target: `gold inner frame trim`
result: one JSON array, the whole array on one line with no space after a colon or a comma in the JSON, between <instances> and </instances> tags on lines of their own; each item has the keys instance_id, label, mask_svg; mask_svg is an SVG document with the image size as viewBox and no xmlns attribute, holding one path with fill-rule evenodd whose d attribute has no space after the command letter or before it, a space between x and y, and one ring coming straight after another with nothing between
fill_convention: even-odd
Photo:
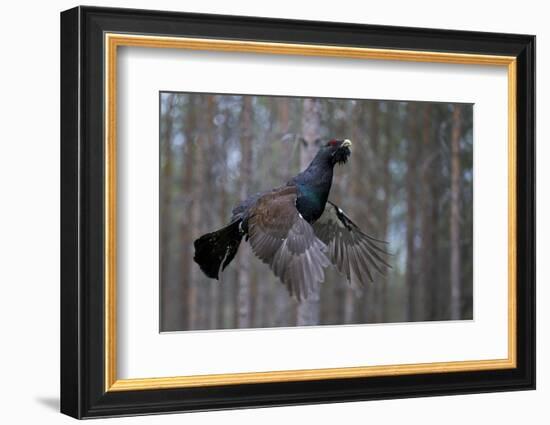
<instances>
[{"instance_id":1,"label":"gold inner frame trim","mask_svg":"<svg viewBox=\"0 0 550 425\"><path fill-rule=\"evenodd\" d=\"M488 55L332 46L192 38L186 38L106 33L104 41L105 51L105 128L104 132L105 154L105 288L105 366L104 373L105 391L122 391L262 383L364 377L491 370L515 368L517 364L516 341L517 322L516 317L517 300L516 293L517 230L516 191L516 92L517 78L515 57ZM333 368L183 376L122 379L117 379L116 364L117 360L116 287L117 244L116 239L117 184L116 180L117 50L121 46L143 47L290 55L315 56L397 61L502 66L507 68L508 78L508 357L503 359L462 361Z\"/></svg>"}]
</instances>

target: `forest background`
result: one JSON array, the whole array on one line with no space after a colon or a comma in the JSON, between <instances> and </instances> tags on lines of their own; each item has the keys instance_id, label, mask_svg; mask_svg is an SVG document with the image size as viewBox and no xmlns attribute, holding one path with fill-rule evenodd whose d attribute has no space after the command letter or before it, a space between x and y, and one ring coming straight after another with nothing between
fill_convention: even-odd
<instances>
[{"instance_id":1,"label":"forest background","mask_svg":"<svg viewBox=\"0 0 550 425\"><path fill-rule=\"evenodd\" d=\"M468 104L420 102L160 92L160 303L161 331L276 327L473 319L473 106ZM318 294L306 302L298 303L265 265L253 255L247 243L242 243L237 257L224 273L221 282L207 278L193 260L193 241L203 234L217 229L228 223L233 205L248 195L280 185L305 168L317 151L320 140L325 142L331 138L353 140L353 151L349 163L336 167L330 199L341 207L363 231L372 236L387 241L392 267L385 276L375 275L375 281L360 288L348 284L345 278L333 270L329 270Z\"/></svg>"}]
</instances>

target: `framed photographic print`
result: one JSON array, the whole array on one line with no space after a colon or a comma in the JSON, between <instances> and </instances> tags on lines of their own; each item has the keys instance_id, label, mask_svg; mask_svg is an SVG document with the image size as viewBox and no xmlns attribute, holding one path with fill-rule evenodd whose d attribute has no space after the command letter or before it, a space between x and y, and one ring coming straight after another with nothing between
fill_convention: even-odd
<instances>
[{"instance_id":1,"label":"framed photographic print","mask_svg":"<svg viewBox=\"0 0 550 425\"><path fill-rule=\"evenodd\" d=\"M61 370L61 412L79 418L529 389L535 386L534 72L535 36L119 9L79 7L61 13L61 189L62 193Z\"/></svg>"}]
</instances>

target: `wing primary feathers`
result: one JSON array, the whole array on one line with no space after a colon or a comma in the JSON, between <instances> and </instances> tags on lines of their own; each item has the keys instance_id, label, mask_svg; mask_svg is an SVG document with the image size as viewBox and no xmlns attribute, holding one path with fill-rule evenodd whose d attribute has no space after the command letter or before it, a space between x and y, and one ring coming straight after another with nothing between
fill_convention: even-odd
<instances>
[{"instance_id":1,"label":"wing primary feathers","mask_svg":"<svg viewBox=\"0 0 550 425\"><path fill-rule=\"evenodd\" d=\"M366 247L368 253L379 263L383 265L388 268L392 268L392 266L377 253L370 244L363 240L363 243L367 243L367 245L365 245L365 249ZM393 255L384 251L380 251L384 254L389 256Z\"/></svg>"},{"instance_id":2,"label":"wing primary feathers","mask_svg":"<svg viewBox=\"0 0 550 425\"><path fill-rule=\"evenodd\" d=\"M356 264L357 270L361 272L357 276L361 278L358 283L364 284L364 276L366 275L371 283L374 282L373 276L365 260L365 255L360 255L363 253L360 249L360 245L356 245L359 247L356 249L352 249L351 251L354 258L353 264Z\"/></svg>"},{"instance_id":3,"label":"wing primary feathers","mask_svg":"<svg viewBox=\"0 0 550 425\"><path fill-rule=\"evenodd\" d=\"M335 204L329 201L322 216L312 225L318 238L328 246L327 253L331 261L338 271L345 275L350 284L353 277L361 287L369 281L374 282L374 271L381 275L385 275L387 270L392 267L383 256L391 256L380 244L388 245L386 241L377 239L365 233Z\"/></svg>"}]
</instances>

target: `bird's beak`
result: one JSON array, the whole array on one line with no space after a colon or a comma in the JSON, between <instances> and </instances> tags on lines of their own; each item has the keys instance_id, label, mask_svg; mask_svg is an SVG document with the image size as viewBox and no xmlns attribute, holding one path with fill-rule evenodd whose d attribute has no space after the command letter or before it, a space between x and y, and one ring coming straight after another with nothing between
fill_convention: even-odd
<instances>
[{"instance_id":1,"label":"bird's beak","mask_svg":"<svg viewBox=\"0 0 550 425\"><path fill-rule=\"evenodd\" d=\"M351 140L347 139L345 139L342 143L341 147L346 147L350 149L351 150L352 143Z\"/></svg>"}]
</instances>

